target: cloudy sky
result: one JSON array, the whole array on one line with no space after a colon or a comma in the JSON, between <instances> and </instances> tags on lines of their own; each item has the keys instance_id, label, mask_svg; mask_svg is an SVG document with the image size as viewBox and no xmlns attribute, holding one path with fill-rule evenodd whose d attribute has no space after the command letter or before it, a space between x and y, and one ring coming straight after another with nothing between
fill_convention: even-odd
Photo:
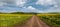
<instances>
[{"instance_id":1,"label":"cloudy sky","mask_svg":"<svg viewBox=\"0 0 60 27\"><path fill-rule=\"evenodd\" d=\"M60 12L60 0L0 0L0 12L36 12L40 13L49 12Z\"/></svg>"}]
</instances>

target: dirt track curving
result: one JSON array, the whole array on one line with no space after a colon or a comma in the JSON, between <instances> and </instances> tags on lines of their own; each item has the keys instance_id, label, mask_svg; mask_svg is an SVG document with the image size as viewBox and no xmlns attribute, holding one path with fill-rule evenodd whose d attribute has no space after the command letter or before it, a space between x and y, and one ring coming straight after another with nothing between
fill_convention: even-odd
<instances>
[{"instance_id":1,"label":"dirt track curving","mask_svg":"<svg viewBox=\"0 0 60 27\"><path fill-rule=\"evenodd\" d=\"M37 16L33 15L30 20L29 20L24 24L21 26L16 26L18 25L20 24L15 25L14 27L49 27L47 24L40 20Z\"/></svg>"}]
</instances>

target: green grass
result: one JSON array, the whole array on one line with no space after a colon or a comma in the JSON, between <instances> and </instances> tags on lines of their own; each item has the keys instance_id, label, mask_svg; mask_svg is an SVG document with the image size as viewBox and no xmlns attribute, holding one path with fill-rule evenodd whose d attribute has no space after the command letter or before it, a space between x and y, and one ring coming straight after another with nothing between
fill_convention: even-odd
<instances>
[{"instance_id":1,"label":"green grass","mask_svg":"<svg viewBox=\"0 0 60 27\"><path fill-rule=\"evenodd\" d=\"M47 24L52 27L60 27L60 15L56 15L58 14L54 15L41 15L39 16L41 20L42 20Z\"/></svg>"},{"instance_id":2,"label":"green grass","mask_svg":"<svg viewBox=\"0 0 60 27\"><path fill-rule=\"evenodd\" d=\"M11 25L13 25L20 22L21 24L29 19L31 19L29 18L33 15L26 15L16 14L18 15L12 14L0 14L0 27L8 27L6 26L11 27L13 26Z\"/></svg>"}]
</instances>

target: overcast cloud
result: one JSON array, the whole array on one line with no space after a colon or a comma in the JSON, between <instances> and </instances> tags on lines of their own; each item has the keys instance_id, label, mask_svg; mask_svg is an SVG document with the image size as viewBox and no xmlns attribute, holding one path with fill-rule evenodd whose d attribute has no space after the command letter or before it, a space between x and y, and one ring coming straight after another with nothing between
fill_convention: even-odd
<instances>
[{"instance_id":1,"label":"overcast cloud","mask_svg":"<svg viewBox=\"0 0 60 27\"><path fill-rule=\"evenodd\" d=\"M25 12L23 11L28 12L60 12L60 0L0 0L0 12L6 12L4 11L8 12L9 10L9 12L17 11L21 11ZM11 10L12 10L13 11L11 11Z\"/></svg>"}]
</instances>

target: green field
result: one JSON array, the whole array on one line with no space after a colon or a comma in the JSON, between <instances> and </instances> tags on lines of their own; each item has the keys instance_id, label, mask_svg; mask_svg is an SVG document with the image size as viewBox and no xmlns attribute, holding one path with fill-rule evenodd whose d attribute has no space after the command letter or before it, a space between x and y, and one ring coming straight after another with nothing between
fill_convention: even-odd
<instances>
[{"instance_id":1,"label":"green field","mask_svg":"<svg viewBox=\"0 0 60 27\"><path fill-rule=\"evenodd\" d=\"M24 24L24 22L25 24L27 20L29 20L32 15L33 14L0 14L0 27L11 27L15 24L18 23L22 23L20 25ZM60 14L37 14L38 17L47 24L52 27L60 27Z\"/></svg>"},{"instance_id":2,"label":"green field","mask_svg":"<svg viewBox=\"0 0 60 27\"><path fill-rule=\"evenodd\" d=\"M39 18L47 24L52 27L60 27L60 14L38 14Z\"/></svg>"},{"instance_id":3,"label":"green field","mask_svg":"<svg viewBox=\"0 0 60 27\"><path fill-rule=\"evenodd\" d=\"M15 24L20 22L21 24L21 25L29 19L31 19L29 18L33 15L25 14L0 14L0 27L11 27Z\"/></svg>"}]
</instances>

